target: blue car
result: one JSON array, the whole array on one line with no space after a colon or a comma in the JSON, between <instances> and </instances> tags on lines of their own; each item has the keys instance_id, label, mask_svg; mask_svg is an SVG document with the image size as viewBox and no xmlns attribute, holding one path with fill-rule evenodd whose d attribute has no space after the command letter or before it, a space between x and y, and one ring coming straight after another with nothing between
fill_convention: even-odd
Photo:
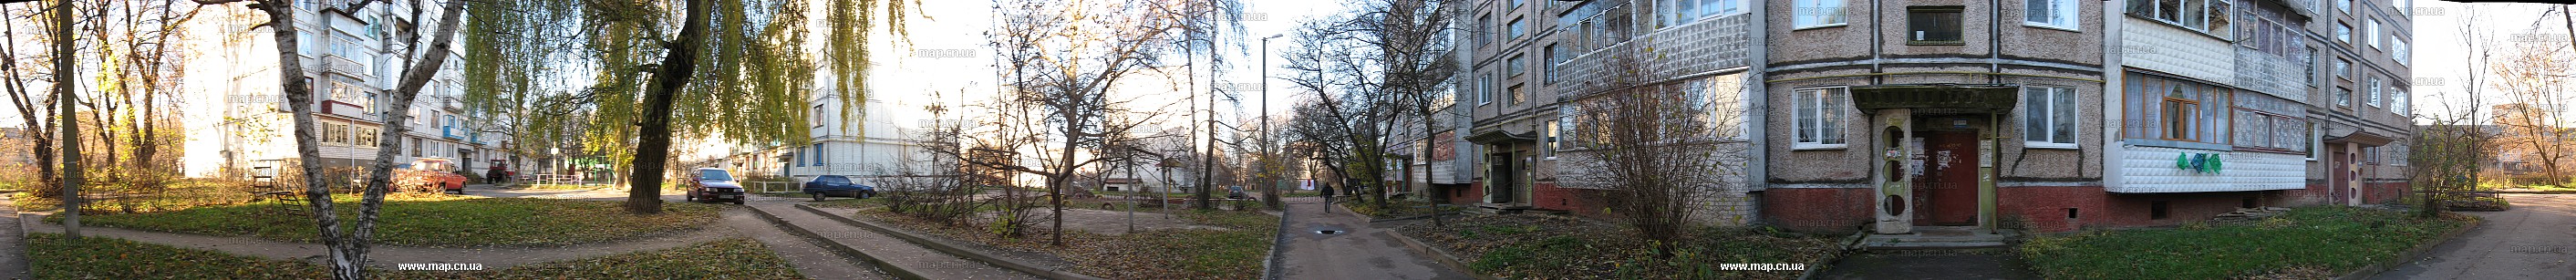
<instances>
[{"instance_id":1,"label":"blue car","mask_svg":"<svg viewBox=\"0 0 2576 280\"><path fill-rule=\"evenodd\" d=\"M833 175L824 175L803 184L803 192L811 196L817 201L824 200L826 196L842 196L863 199L874 196L876 192L875 187L854 183L845 176Z\"/></svg>"}]
</instances>

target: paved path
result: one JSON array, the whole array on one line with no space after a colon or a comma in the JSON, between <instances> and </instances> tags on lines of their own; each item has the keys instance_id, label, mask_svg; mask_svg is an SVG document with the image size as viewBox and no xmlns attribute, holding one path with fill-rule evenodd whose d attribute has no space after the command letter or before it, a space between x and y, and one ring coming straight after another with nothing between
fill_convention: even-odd
<instances>
[{"instance_id":1,"label":"paved path","mask_svg":"<svg viewBox=\"0 0 2576 280\"><path fill-rule=\"evenodd\" d=\"M2030 270L2015 256L2005 253L1870 253L1852 255L1838 261L1824 271L1819 271L1814 279L2041 279L2035 272Z\"/></svg>"},{"instance_id":2,"label":"paved path","mask_svg":"<svg viewBox=\"0 0 2576 280\"><path fill-rule=\"evenodd\" d=\"M2419 259L2378 275L2372 279L2576 279L2576 195L2504 194L2505 198L2512 203L2513 209L2500 212L2459 212L2483 218L2482 225L2436 247Z\"/></svg>"},{"instance_id":3,"label":"paved path","mask_svg":"<svg viewBox=\"0 0 2576 280\"><path fill-rule=\"evenodd\" d=\"M31 279L29 260L25 257L26 247L23 241L24 234L20 217L9 195L0 192L0 278L21 279Z\"/></svg>"},{"instance_id":4,"label":"paved path","mask_svg":"<svg viewBox=\"0 0 2576 280\"><path fill-rule=\"evenodd\" d=\"M1280 238L1286 240L1282 252L1281 279L1474 279L1468 275L1449 269L1427 257L1418 255L1395 239L1393 230L1373 228L1365 218L1342 211L1324 212L1329 206L1317 197L1296 197L1283 200L1288 203L1287 225L1281 228ZM1329 235L1318 231L1335 231Z\"/></svg>"},{"instance_id":5,"label":"paved path","mask_svg":"<svg viewBox=\"0 0 2576 280\"><path fill-rule=\"evenodd\" d=\"M723 224L740 231L743 235L759 241L789 263L799 274L811 279L896 279L865 262L843 256L823 247L824 240L813 240L789 233L780 226L751 215L728 215L720 218Z\"/></svg>"},{"instance_id":6,"label":"paved path","mask_svg":"<svg viewBox=\"0 0 2576 280\"><path fill-rule=\"evenodd\" d=\"M894 267L902 273L909 273L925 279L1038 279L1038 277L944 253L897 238L830 219L812 212L796 208L793 203L749 203L751 209L777 217L781 221L791 224L797 230L808 232L821 238L830 246L862 253L866 256Z\"/></svg>"}]
</instances>

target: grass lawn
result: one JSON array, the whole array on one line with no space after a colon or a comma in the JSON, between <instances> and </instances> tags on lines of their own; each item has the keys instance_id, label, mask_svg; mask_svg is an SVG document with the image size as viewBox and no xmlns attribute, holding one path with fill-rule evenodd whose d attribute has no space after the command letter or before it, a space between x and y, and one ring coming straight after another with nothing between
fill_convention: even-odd
<instances>
[{"instance_id":1,"label":"grass lawn","mask_svg":"<svg viewBox=\"0 0 2576 280\"><path fill-rule=\"evenodd\" d=\"M620 202L522 198L473 198L457 196L389 196L384 204L375 232L379 244L422 247L551 246L591 243L640 237L667 232L696 229L713 222L722 206L696 203L666 203L662 214L644 216L625 214ZM309 213L309 208L255 203L241 205L200 207L177 211L131 214L83 215L84 225L223 236L252 236L264 239L299 242L318 242L312 217L287 213ZM345 225L354 225L358 202L354 195L337 198L334 207ZM60 223L59 215L46 217L47 222Z\"/></svg>"},{"instance_id":2,"label":"grass lawn","mask_svg":"<svg viewBox=\"0 0 2576 280\"><path fill-rule=\"evenodd\" d=\"M1075 273L1110 279L1235 279L1258 278L1271 243L1270 239L1278 229L1278 216L1254 212L1191 210L1175 210L1179 215L1195 224L1223 227L1230 230L1190 229L1147 230L1125 235L1108 235L1068 230L1064 235L1066 246L1050 246L1049 232L1043 225L1030 229L1026 236L1014 238L996 237L980 228L946 227L877 209L860 210L861 216L912 230L936 235L953 240L977 243L1009 250L1050 255L1071 262Z\"/></svg>"},{"instance_id":3,"label":"grass lawn","mask_svg":"<svg viewBox=\"0 0 2576 280\"><path fill-rule=\"evenodd\" d=\"M1795 279L1804 271L1718 270L1721 263L1814 263L1832 255L1838 248L1831 237L1812 236L1755 228L1702 228L1694 230L1669 257L1660 256L1648 243L1637 239L1630 228L1610 223L1562 217L1531 215L1471 215L1448 221L1447 226L1436 226L1424 220L1398 228L1402 233L1435 246L1441 246L1464 261L1477 273L1509 279Z\"/></svg>"},{"instance_id":4,"label":"grass lawn","mask_svg":"<svg viewBox=\"0 0 2576 280\"><path fill-rule=\"evenodd\" d=\"M2331 278L2342 272L2397 257L2400 252L2422 244L2469 223L2473 218L2453 214L2439 219L2417 219L2412 212L2377 210L2338 206L2321 206L2292 209L2289 213L2246 224L2195 225L2174 229L2148 229L2088 232L2068 236L2034 238L2017 248L2036 270L2051 279L2214 279L2247 277L2260 278Z\"/></svg>"},{"instance_id":5,"label":"grass lawn","mask_svg":"<svg viewBox=\"0 0 2576 280\"><path fill-rule=\"evenodd\" d=\"M58 234L34 234L27 240L29 261L34 277L42 279L328 279L327 266L304 262L272 260L238 256L209 251L135 242L111 238L89 238L78 244L67 242ZM494 270L472 271L388 271L371 269L370 276L381 279L783 279L802 279L786 263L758 242L745 239L728 239L665 250L628 253L597 258L544 263Z\"/></svg>"}]
</instances>

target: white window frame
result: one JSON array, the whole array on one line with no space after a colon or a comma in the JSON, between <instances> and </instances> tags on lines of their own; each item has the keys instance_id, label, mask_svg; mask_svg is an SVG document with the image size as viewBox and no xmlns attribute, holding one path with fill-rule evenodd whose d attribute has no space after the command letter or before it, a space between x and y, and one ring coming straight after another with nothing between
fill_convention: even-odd
<instances>
[{"instance_id":1,"label":"white window frame","mask_svg":"<svg viewBox=\"0 0 2576 280\"><path fill-rule=\"evenodd\" d=\"M1481 73L1479 78L1478 99L1477 99L1479 107L1492 104L1497 90L1495 81L1492 73Z\"/></svg>"},{"instance_id":2,"label":"white window frame","mask_svg":"<svg viewBox=\"0 0 2576 280\"><path fill-rule=\"evenodd\" d=\"M2411 52L2409 44L2402 38L2391 38L2392 48L2392 60L2399 65L2411 65Z\"/></svg>"},{"instance_id":3,"label":"white window frame","mask_svg":"<svg viewBox=\"0 0 2576 280\"><path fill-rule=\"evenodd\" d=\"M1792 105L1792 124L1791 131L1793 135L1792 150L1837 149L1846 148L1850 139L1844 134L1837 143L1824 143L1824 135L1845 133L1851 125L1851 113L1854 109L1848 108L1849 100L1848 86L1831 86L1826 87L1796 88L1792 90L1792 96L1789 100ZM1818 130L1816 135L1805 135L1803 128L1810 126L1821 126L1823 120L1837 117L1841 119L1840 125L1842 129L1832 131ZM1797 119L1796 108L1815 107L1818 113L1817 124L1808 124L1806 120ZM1813 104L1799 104L1798 95L1819 94ZM1840 100L1822 95L1841 92ZM1829 102L1845 106L1825 106Z\"/></svg>"},{"instance_id":4,"label":"white window frame","mask_svg":"<svg viewBox=\"0 0 2576 280\"><path fill-rule=\"evenodd\" d=\"M1655 20L1660 24L1653 29L1670 28L1694 23L1700 20L1713 17L1745 13L1749 11L1747 4L1751 0L1657 0L1655 7ZM1705 8L1716 8L1720 11L1709 11ZM1685 4L1688 8L1682 8Z\"/></svg>"},{"instance_id":5,"label":"white window frame","mask_svg":"<svg viewBox=\"0 0 2576 280\"><path fill-rule=\"evenodd\" d=\"M2403 116L2409 116L2411 119L2411 105L2409 101L2410 97L2405 89L2392 87L2389 102L2389 107L2393 113Z\"/></svg>"},{"instance_id":6,"label":"white window frame","mask_svg":"<svg viewBox=\"0 0 2576 280\"><path fill-rule=\"evenodd\" d=\"M2382 79L2378 76L2371 76L2366 85L2368 93L2365 104L2376 109L2382 107L2382 95L2384 87Z\"/></svg>"},{"instance_id":7,"label":"white window frame","mask_svg":"<svg viewBox=\"0 0 2576 280\"><path fill-rule=\"evenodd\" d=\"M2376 19L2369 19L2366 23L2363 36L2367 36L2364 40L2368 45L2374 49L2381 49L2380 38L2381 38L2380 25L2380 21Z\"/></svg>"},{"instance_id":8,"label":"white window frame","mask_svg":"<svg viewBox=\"0 0 2576 280\"><path fill-rule=\"evenodd\" d=\"M1847 0L1794 0L1792 13L1794 29L1802 29L1848 26L1848 18L1843 12L1847 4Z\"/></svg>"},{"instance_id":9,"label":"white window frame","mask_svg":"<svg viewBox=\"0 0 2576 280\"><path fill-rule=\"evenodd\" d=\"M2080 30L2081 23L2078 19L2081 7L2078 1L2074 0L2025 0L2025 13L2035 13L2044 12L2049 14L2047 17L2050 22L2029 21L2029 16L2025 15L2024 26L2067 30L2072 31Z\"/></svg>"},{"instance_id":10,"label":"white window frame","mask_svg":"<svg viewBox=\"0 0 2576 280\"><path fill-rule=\"evenodd\" d=\"M2020 111L2024 118L2042 118L2041 123L2049 127L2039 128L2049 133L2041 133L2051 139L2030 139L2027 132L2032 130L2027 119L2022 122L2024 148L2051 149L2079 149L2082 135L2080 118L2082 114L2079 95L2074 88L2055 86L2026 86L2022 92L2024 100L2029 100L2032 89L2039 89L2045 92L2042 96L2043 102L2036 104L2024 102L2023 106L2049 106L2043 110L2050 113L2041 115L2028 114L2030 108L2026 107ZM2058 117L2078 118L2078 123L2068 127L2056 127ZM2073 116L2056 116L2060 105L2073 105L2069 112ZM2059 129L2069 130L2068 135L2078 139L2053 139ZM2070 98L2077 99L2060 102L2059 98Z\"/></svg>"},{"instance_id":11,"label":"white window frame","mask_svg":"<svg viewBox=\"0 0 2576 280\"><path fill-rule=\"evenodd\" d=\"M1542 133L1542 145L1541 154L1544 159L1551 160L1557 159L1557 152L1560 148L1560 140L1561 136L1559 133L1562 124L1557 120L1549 120L1544 122L1544 130Z\"/></svg>"}]
</instances>

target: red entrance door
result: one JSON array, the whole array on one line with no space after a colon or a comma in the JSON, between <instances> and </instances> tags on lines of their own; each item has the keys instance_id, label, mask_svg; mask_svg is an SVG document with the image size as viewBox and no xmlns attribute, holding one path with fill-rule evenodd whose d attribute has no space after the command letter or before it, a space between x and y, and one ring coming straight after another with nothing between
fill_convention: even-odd
<instances>
[{"instance_id":1,"label":"red entrance door","mask_svg":"<svg viewBox=\"0 0 2576 280\"><path fill-rule=\"evenodd\" d=\"M1922 176L1917 178L1915 192L1918 217L1915 221L1919 225L1974 225L1976 216L1978 177L1977 137L1974 131L1921 131L1925 144Z\"/></svg>"}]
</instances>

